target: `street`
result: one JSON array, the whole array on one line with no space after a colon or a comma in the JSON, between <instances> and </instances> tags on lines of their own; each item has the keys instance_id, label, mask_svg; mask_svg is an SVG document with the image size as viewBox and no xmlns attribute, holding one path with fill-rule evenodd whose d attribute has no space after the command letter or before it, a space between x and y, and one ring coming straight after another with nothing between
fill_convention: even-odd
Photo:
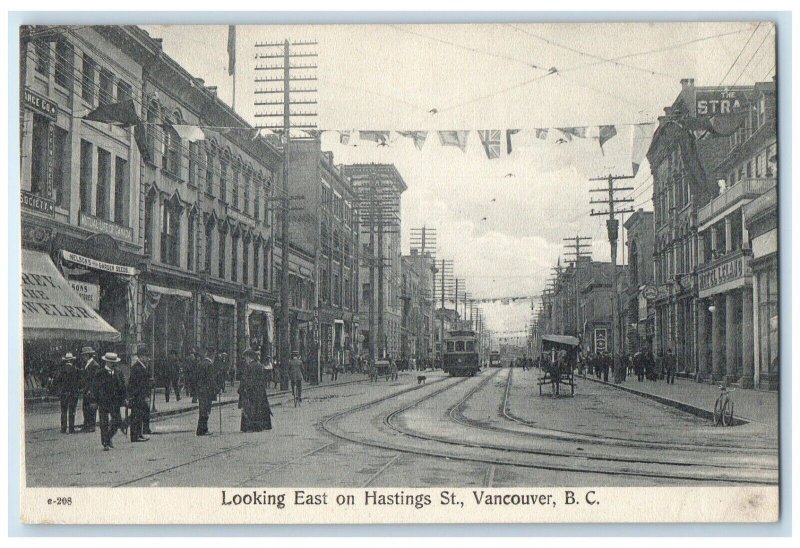
<instances>
[{"instance_id":1,"label":"street","mask_svg":"<svg viewBox=\"0 0 800 548\"><path fill-rule=\"evenodd\" d=\"M778 480L777 425L755 421L735 427L714 427L711 422L666 405L587 379L578 379L575 396L554 398L536 388L540 370L483 369L474 377L448 377L440 371L426 372L426 382L420 385L415 372L401 373L397 381L371 381L357 374L352 381L304 389L304 402L295 409L290 394L272 395L273 431L254 433L239 433L240 412L234 403L214 408L209 422L213 436L195 437L196 411L155 418L149 443L132 444L119 432L112 451L103 453L98 434L61 435L55 422L48 428L28 429L25 442L27 486L134 487L267 487L290 486L320 487L619 486L776 484Z\"/></svg>"}]
</instances>

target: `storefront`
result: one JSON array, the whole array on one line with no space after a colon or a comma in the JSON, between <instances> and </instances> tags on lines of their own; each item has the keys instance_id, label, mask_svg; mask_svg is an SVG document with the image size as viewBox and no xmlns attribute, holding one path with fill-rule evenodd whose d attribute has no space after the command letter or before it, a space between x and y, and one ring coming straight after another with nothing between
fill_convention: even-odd
<instances>
[{"instance_id":1,"label":"storefront","mask_svg":"<svg viewBox=\"0 0 800 548\"><path fill-rule=\"evenodd\" d=\"M262 357L270 356L274 357L275 343L274 335L275 331L274 326L274 312L272 307L256 303L247 303L245 310L246 319L245 323L246 329L246 339L251 348L254 344L261 353Z\"/></svg>"},{"instance_id":2,"label":"storefront","mask_svg":"<svg viewBox=\"0 0 800 548\"><path fill-rule=\"evenodd\" d=\"M206 346L215 348L218 353L224 352L230 356L235 356L237 351L236 344L236 301L232 298L221 296L211 293L205 293L202 304L203 328L203 340Z\"/></svg>"},{"instance_id":3,"label":"storefront","mask_svg":"<svg viewBox=\"0 0 800 548\"><path fill-rule=\"evenodd\" d=\"M772 390L777 390L779 386L779 299L777 209L777 190L774 188L745 206L744 210L745 220L749 234L752 252L751 264L753 289L753 320L754 336L757 343L754 348L755 369L753 382L755 387Z\"/></svg>"},{"instance_id":4,"label":"storefront","mask_svg":"<svg viewBox=\"0 0 800 548\"><path fill-rule=\"evenodd\" d=\"M75 291L68 280L64 278L48 255L44 252L22 249L21 282L23 339L23 360L26 395L42 395L47 381L67 351L78 355L82 346L91 345L98 349L106 345L116 345L121 338L119 331L112 326Z\"/></svg>"},{"instance_id":5,"label":"storefront","mask_svg":"<svg viewBox=\"0 0 800 548\"><path fill-rule=\"evenodd\" d=\"M185 358L194 345L194 327L193 294L188 291L147 283L144 288L144 304L142 318L142 343L151 352L158 382L164 381L161 377L168 360Z\"/></svg>"}]
</instances>

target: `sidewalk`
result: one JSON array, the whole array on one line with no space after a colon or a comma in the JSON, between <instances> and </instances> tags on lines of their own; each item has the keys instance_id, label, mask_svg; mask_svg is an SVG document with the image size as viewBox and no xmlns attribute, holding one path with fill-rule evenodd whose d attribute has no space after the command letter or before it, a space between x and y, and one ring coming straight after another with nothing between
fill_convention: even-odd
<instances>
[{"instance_id":1,"label":"sidewalk","mask_svg":"<svg viewBox=\"0 0 800 548\"><path fill-rule=\"evenodd\" d=\"M58 401L48 401L44 402L27 403L25 407L25 432L31 432L60 429L60 407ZM198 403L192 403L191 396L182 395L180 401L176 400L173 393L169 402L165 402L163 388L156 388L156 411L151 413L151 418L157 418L192 411L198 408ZM329 382L329 375L324 375L322 381L319 385L304 384L304 392L310 388L343 384L366 379L366 374L350 373L340 373L336 382ZM214 402L213 406L233 404L238 403L238 382L232 387L228 382L220 400ZM80 426L82 420L81 401L79 400L76 415L76 426ZM271 396L289 393L290 392L271 388L268 393Z\"/></svg>"},{"instance_id":2,"label":"sidewalk","mask_svg":"<svg viewBox=\"0 0 800 548\"><path fill-rule=\"evenodd\" d=\"M612 382L605 383L587 375L587 379L621 389L634 394L656 400L691 413L712 416L715 402L720 392L718 384L698 383L691 379L676 378L674 384L668 384L663 380L638 382L635 376L629 376L625 382L617 385ZM752 422L756 422L776 427L778 423L778 393L774 392L737 388L730 397L734 402L734 416Z\"/></svg>"}]
</instances>

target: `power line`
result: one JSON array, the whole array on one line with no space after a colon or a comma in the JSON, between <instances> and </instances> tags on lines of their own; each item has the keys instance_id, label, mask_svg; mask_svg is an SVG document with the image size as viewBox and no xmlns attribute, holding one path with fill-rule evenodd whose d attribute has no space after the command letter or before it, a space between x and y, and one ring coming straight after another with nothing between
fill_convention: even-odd
<instances>
[{"instance_id":1,"label":"power line","mask_svg":"<svg viewBox=\"0 0 800 548\"><path fill-rule=\"evenodd\" d=\"M744 73L750 65L756 55L761 49L767 38L771 36L771 32L768 27L767 31L758 47L754 51L734 82L733 82L732 86L735 86L744 74Z\"/></svg>"},{"instance_id":2,"label":"power line","mask_svg":"<svg viewBox=\"0 0 800 548\"><path fill-rule=\"evenodd\" d=\"M722 84L738 61L752 39L759 27L760 27L761 23L759 22L755 27L740 51L720 81L718 86L722 85Z\"/></svg>"}]
</instances>

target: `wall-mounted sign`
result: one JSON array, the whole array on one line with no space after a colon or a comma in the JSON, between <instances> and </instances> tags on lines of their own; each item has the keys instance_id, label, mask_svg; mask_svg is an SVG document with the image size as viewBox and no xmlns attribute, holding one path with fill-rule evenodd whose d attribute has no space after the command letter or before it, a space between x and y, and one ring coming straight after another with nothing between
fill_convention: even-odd
<instances>
[{"instance_id":1,"label":"wall-mounted sign","mask_svg":"<svg viewBox=\"0 0 800 548\"><path fill-rule=\"evenodd\" d=\"M715 292L714 290L724 291L730 289L728 286L731 282L744 281L745 273L745 258L742 254L707 269L700 271L698 278L699 290L702 297Z\"/></svg>"},{"instance_id":2,"label":"wall-mounted sign","mask_svg":"<svg viewBox=\"0 0 800 548\"><path fill-rule=\"evenodd\" d=\"M137 270L135 268L122 265L118 265L89 258L64 250L63 249L62 255L65 260L85 267L123 275L133 276L137 274Z\"/></svg>"},{"instance_id":3,"label":"wall-mounted sign","mask_svg":"<svg viewBox=\"0 0 800 548\"><path fill-rule=\"evenodd\" d=\"M100 292L100 288L98 284L73 280L69 280L69 283L73 290L94 310L98 311L100 305L99 300Z\"/></svg>"},{"instance_id":4,"label":"wall-mounted sign","mask_svg":"<svg viewBox=\"0 0 800 548\"><path fill-rule=\"evenodd\" d=\"M128 241L133 241L133 229L129 227L125 227L109 221L81 212L79 218L79 226L91 229L95 231L104 233L116 238Z\"/></svg>"},{"instance_id":5,"label":"wall-mounted sign","mask_svg":"<svg viewBox=\"0 0 800 548\"><path fill-rule=\"evenodd\" d=\"M27 88L24 91L24 102L25 106L37 113L42 115L53 121L57 121L57 108L56 103L46 98Z\"/></svg>"},{"instance_id":6,"label":"wall-mounted sign","mask_svg":"<svg viewBox=\"0 0 800 548\"><path fill-rule=\"evenodd\" d=\"M656 287L652 285L646 285L642 290L642 295L645 299L650 300L655 300L658 296L658 291Z\"/></svg>"},{"instance_id":7,"label":"wall-mounted sign","mask_svg":"<svg viewBox=\"0 0 800 548\"><path fill-rule=\"evenodd\" d=\"M43 198L24 190L21 190L21 206L27 209L41 213L54 218L55 208L54 201L49 199Z\"/></svg>"}]
</instances>

